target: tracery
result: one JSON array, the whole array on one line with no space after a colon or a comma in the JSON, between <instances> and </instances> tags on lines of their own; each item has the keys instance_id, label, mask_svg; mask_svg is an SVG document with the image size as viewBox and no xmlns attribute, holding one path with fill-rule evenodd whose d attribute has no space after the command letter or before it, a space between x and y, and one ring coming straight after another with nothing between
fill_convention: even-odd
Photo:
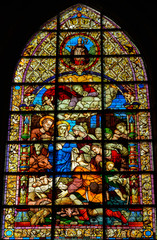
<instances>
[{"instance_id":1,"label":"tracery","mask_svg":"<svg viewBox=\"0 0 157 240\"><path fill-rule=\"evenodd\" d=\"M97 11L86 6L78 4L62 12L56 17L51 19L40 28L39 32L31 38L22 53L15 72L11 90L10 113L6 156L3 222L2 231L2 239L54 239L142 239L146 238L155 239L155 214L153 158L149 94L149 85L141 53L118 25L108 18Z\"/></svg>"}]
</instances>

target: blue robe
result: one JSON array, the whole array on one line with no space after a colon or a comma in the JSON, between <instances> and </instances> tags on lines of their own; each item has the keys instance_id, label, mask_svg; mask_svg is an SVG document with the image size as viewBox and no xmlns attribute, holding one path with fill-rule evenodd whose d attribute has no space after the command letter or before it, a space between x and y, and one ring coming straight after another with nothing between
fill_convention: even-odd
<instances>
[{"instance_id":1,"label":"blue robe","mask_svg":"<svg viewBox=\"0 0 157 240\"><path fill-rule=\"evenodd\" d=\"M73 148L77 148L77 144L73 143L65 143L61 150L56 150L55 165L55 171L58 172L70 172L71 170L71 153ZM49 161L53 166L53 154L54 148L52 144L50 144L48 149L49 155ZM71 177L71 175L60 175L63 177Z\"/></svg>"},{"instance_id":2,"label":"blue robe","mask_svg":"<svg viewBox=\"0 0 157 240\"><path fill-rule=\"evenodd\" d=\"M56 151L55 166L56 164L55 169L55 171L58 172L70 172L71 170L71 153L72 149L77 147L77 144L73 143L65 143L61 150ZM71 175L63 175L66 177L71 177Z\"/></svg>"}]
</instances>

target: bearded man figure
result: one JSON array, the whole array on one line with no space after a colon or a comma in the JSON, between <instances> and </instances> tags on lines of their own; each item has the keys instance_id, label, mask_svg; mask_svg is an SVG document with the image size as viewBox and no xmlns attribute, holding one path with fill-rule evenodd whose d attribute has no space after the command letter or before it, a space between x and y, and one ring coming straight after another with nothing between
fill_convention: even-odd
<instances>
[{"instance_id":1,"label":"bearded man figure","mask_svg":"<svg viewBox=\"0 0 157 240\"><path fill-rule=\"evenodd\" d=\"M31 140L35 141L38 140L51 140L53 135L53 134L51 130L52 127L53 129L54 123L54 117L50 116L45 116L41 118L39 124L40 122L40 128L36 128L31 131Z\"/></svg>"},{"instance_id":2,"label":"bearded man figure","mask_svg":"<svg viewBox=\"0 0 157 240\"><path fill-rule=\"evenodd\" d=\"M85 65L89 63L88 50L85 46L84 41L83 42L82 38L78 38L78 41L76 45L74 46L69 46L67 47L71 48L71 52L72 60L71 58L72 63L74 63L76 65ZM79 56L81 57L76 57ZM85 57L86 56L88 57Z\"/></svg>"}]
</instances>

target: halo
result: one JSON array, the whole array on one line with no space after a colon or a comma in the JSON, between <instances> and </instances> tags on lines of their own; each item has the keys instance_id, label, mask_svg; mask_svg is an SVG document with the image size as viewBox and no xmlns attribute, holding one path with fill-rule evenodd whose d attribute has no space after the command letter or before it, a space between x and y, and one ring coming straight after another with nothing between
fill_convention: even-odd
<instances>
[{"instance_id":1,"label":"halo","mask_svg":"<svg viewBox=\"0 0 157 240\"><path fill-rule=\"evenodd\" d=\"M41 118L39 123L41 127L43 122L45 119L52 119L50 120L54 121L54 117L50 116L45 116ZM52 124L51 128L55 125L53 124Z\"/></svg>"},{"instance_id":2,"label":"halo","mask_svg":"<svg viewBox=\"0 0 157 240\"><path fill-rule=\"evenodd\" d=\"M68 132L70 129L70 124L67 122L62 120L57 122L57 126L61 124L66 124L68 127Z\"/></svg>"}]
</instances>

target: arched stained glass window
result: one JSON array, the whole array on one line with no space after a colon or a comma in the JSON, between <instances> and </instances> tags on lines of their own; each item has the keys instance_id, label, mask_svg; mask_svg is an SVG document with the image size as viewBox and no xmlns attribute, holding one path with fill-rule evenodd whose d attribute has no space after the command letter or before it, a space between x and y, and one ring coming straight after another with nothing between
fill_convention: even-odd
<instances>
[{"instance_id":1,"label":"arched stained glass window","mask_svg":"<svg viewBox=\"0 0 157 240\"><path fill-rule=\"evenodd\" d=\"M23 51L16 68L11 90L10 113L8 128L8 135L4 175L4 192L2 230L2 239L121 239L155 239L155 217L154 176L151 121L150 116L149 85L141 53L138 49L117 24L99 12L84 5L78 4L62 12L42 26L36 34L31 38Z\"/></svg>"}]
</instances>

